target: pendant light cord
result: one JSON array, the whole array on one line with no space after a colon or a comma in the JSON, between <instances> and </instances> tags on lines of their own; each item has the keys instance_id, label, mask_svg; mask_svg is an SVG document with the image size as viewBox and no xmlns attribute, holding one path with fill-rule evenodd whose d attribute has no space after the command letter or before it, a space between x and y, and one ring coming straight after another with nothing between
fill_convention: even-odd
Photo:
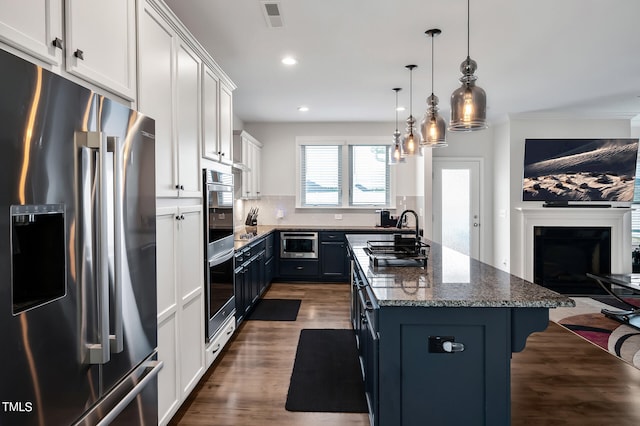
<instances>
[{"instance_id":1,"label":"pendant light cord","mask_svg":"<svg viewBox=\"0 0 640 426\"><path fill-rule=\"evenodd\" d=\"M397 134L398 130L398 93L399 89L394 89L395 91L395 107L396 105L395 112L395 131Z\"/></svg>"},{"instance_id":2,"label":"pendant light cord","mask_svg":"<svg viewBox=\"0 0 640 426\"><path fill-rule=\"evenodd\" d=\"M468 57L470 57L470 12L470 0L468 0L468 5L467 9L468 14L467 19L467 40L468 50L467 48Z\"/></svg>"},{"instance_id":3,"label":"pendant light cord","mask_svg":"<svg viewBox=\"0 0 640 426\"><path fill-rule=\"evenodd\" d=\"M432 73L431 77L432 95L434 95L434 39L435 35L434 33L431 37L432 42L431 51L431 69Z\"/></svg>"},{"instance_id":4,"label":"pendant light cord","mask_svg":"<svg viewBox=\"0 0 640 426\"><path fill-rule=\"evenodd\" d=\"M410 115L412 118L412 76L413 68L410 68ZM413 129L411 129L411 133L413 133Z\"/></svg>"}]
</instances>

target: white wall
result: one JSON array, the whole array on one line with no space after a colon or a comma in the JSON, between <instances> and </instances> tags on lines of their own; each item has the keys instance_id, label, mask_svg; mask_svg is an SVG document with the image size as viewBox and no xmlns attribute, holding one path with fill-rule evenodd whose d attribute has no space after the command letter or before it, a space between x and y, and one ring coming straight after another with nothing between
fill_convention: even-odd
<instances>
[{"instance_id":1,"label":"white wall","mask_svg":"<svg viewBox=\"0 0 640 426\"><path fill-rule=\"evenodd\" d=\"M493 257L495 266L509 272L510 262L510 196L510 173L511 169L510 160L510 124L506 122L495 126L493 147L494 173L491 185L494 194L493 203Z\"/></svg>"},{"instance_id":2,"label":"white wall","mask_svg":"<svg viewBox=\"0 0 640 426\"><path fill-rule=\"evenodd\" d=\"M309 224L318 223L345 226L352 225L375 225L374 209L360 210L336 209L295 209L291 202L291 197L295 197L295 172L296 152L295 145L296 137L305 136L360 136L387 137L391 145L393 131L396 126L392 123L244 123L244 129L263 144L262 152L261 191L264 200L260 202L247 202L251 205L261 203L261 219L263 224ZM391 214L398 214L405 208L414 208L418 195L417 188L418 158L410 158L406 164L396 165L396 200L399 200L396 211ZM275 210L286 207L285 218L275 221ZM343 219L335 220L335 214L341 214ZM402 198L407 197L406 204Z\"/></svg>"},{"instance_id":3,"label":"white wall","mask_svg":"<svg viewBox=\"0 0 640 426\"><path fill-rule=\"evenodd\" d=\"M510 220L510 272L516 275L524 276L523 267L520 253L522 245L521 230L521 215L516 209L523 206L522 197L522 185L524 150L524 141L528 138L626 138L631 137L631 128L629 120L595 120L511 119L509 126L510 150L510 159L511 169L509 174L510 188L509 192L511 201L509 214ZM530 201L527 206L531 205Z\"/></svg>"},{"instance_id":4,"label":"white wall","mask_svg":"<svg viewBox=\"0 0 640 426\"><path fill-rule=\"evenodd\" d=\"M494 130L492 126L485 130L473 132L447 132L448 147L433 149L433 158L482 159L482 164L480 189L480 260L493 265L495 264L493 253L493 201L494 195L493 182L494 168L497 164L494 160L493 146L494 136ZM429 196L425 204L432 198Z\"/></svg>"}]
</instances>

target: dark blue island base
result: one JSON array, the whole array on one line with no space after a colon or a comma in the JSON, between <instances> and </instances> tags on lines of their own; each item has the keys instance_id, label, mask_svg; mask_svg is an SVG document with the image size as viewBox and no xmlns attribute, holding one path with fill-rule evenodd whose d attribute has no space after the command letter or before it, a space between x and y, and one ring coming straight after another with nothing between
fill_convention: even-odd
<instances>
[{"instance_id":1,"label":"dark blue island base","mask_svg":"<svg viewBox=\"0 0 640 426\"><path fill-rule=\"evenodd\" d=\"M442 281L443 269L448 267L442 256L442 248L433 242L427 268L415 267L397 267L375 268L368 261L364 250L367 239L377 239L379 235L348 236L349 254L352 261L352 297L351 318L357 341L372 426L479 425L498 426L511 424L510 369L511 353L523 350L528 336L534 332L545 330L548 324L548 309L557 306L574 306L573 300L459 254L456 261L468 264L456 266L468 268L467 282Z\"/></svg>"}]
</instances>

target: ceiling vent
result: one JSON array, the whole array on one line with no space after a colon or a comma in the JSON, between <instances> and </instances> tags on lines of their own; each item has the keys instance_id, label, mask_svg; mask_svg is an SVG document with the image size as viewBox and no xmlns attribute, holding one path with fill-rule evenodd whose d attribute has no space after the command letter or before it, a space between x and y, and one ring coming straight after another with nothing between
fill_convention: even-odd
<instances>
[{"instance_id":1,"label":"ceiling vent","mask_svg":"<svg viewBox=\"0 0 640 426\"><path fill-rule=\"evenodd\" d=\"M283 27L283 19L281 15L280 8L280 2L264 1L261 2L263 11L265 17L268 28L279 28Z\"/></svg>"}]
</instances>

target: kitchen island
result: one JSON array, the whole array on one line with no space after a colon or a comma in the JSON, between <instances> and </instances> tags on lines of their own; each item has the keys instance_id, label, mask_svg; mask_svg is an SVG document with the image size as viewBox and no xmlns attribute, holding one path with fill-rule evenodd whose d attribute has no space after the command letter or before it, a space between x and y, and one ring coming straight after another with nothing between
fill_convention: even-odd
<instances>
[{"instance_id":1,"label":"kitchen island","mask_svg":"<svg viewBox=\"0 0 640 426\"><path fill-rule=\"evenodd\" d=\"M393 235L385 234L347 235L348 252L352 262L352 300L351 319L356 335L372 425L388 426L431 425L510 425L510 353L523 350L528 336L534 332L546 329L548 322L548 308L575 306L571 299L430 241L427 263L406 261L374 264L367 253L367 241L393 241Z\"/></svg>"}]
</instances>

